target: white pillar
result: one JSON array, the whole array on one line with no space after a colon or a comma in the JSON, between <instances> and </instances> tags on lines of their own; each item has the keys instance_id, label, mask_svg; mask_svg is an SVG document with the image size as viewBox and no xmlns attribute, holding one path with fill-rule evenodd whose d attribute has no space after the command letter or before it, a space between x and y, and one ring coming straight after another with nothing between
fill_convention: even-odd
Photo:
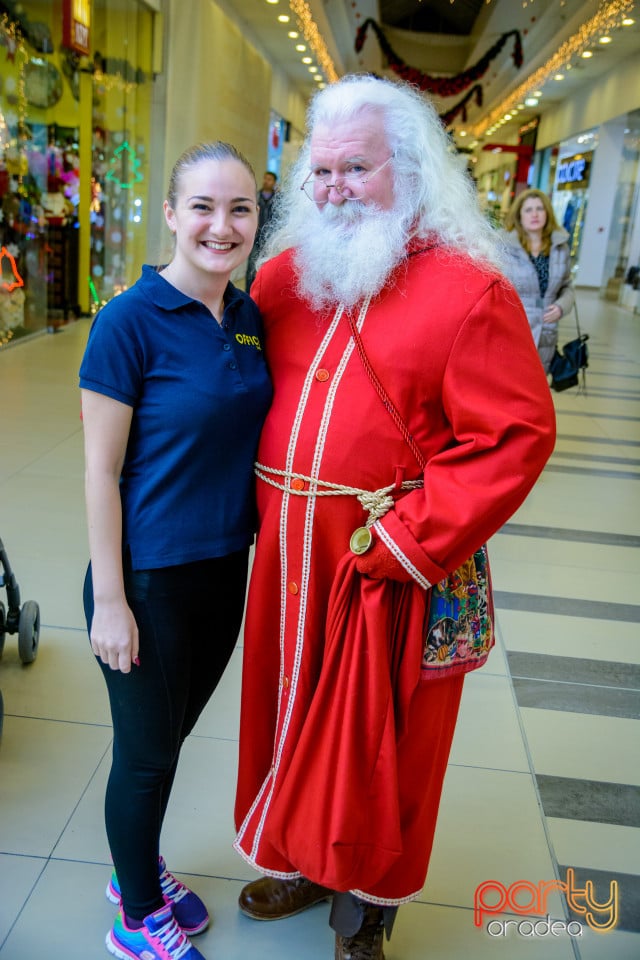
<instances>
[{"instance_id":1,"label":"white pillar","mask_svg":"<svg viewBox=\"0 0 640 960\"><path fill-rule=\"evenodd\" d=\"M576 285L600 288L607 278L603 276L613 209L622 159L625 126L627 121L626 114L602 125L599 129L597 147L595 151L590 176L588 201L580 248L578 271L575 279Z\"/></svg>"}]
</instances>

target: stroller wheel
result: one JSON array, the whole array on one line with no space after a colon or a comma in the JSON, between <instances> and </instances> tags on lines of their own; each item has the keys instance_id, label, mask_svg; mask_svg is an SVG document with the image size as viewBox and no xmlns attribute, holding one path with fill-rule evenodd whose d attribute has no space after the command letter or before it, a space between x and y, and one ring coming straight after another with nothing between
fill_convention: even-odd
<instances>
[{"instance_id":1,"label":"stroller wheel","mask_svg":"<svg viewBox=\"0 0 640 960\"><path fill-rule=\"evenodd\" d=\"M0 601L0 658L2 655L5 641L6 633L6 612L4 604Z\"/></svg>"},{"instance_id":2,"label":"stroller wheel","mask_svg":"<svg viewBox=\"0 0 640 960\"><path fill-rule=\"evenodd\" d=\"M36 658L39 640L40 622L40 618L39 605L34 601L26 601L22 607L19 618L19 625L18 648L20 658L23 664L31 663Z\"/></svg>"}]
</instances>

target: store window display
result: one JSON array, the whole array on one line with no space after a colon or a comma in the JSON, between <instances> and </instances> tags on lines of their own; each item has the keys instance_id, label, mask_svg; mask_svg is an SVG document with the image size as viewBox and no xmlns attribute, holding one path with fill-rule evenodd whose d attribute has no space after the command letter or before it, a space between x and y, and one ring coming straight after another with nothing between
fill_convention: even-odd
<instances>
[{"instance_id":1,"label":"store window display","mask_svg":"<svg viewBox=\"0 0 640 960\"><path fill-rule=\"evenodd\" d=\"M146 252L147 157L150 133L152 12L141 0L121 0L116 11L108 0L92 0L88 55L77 53L64 44L61 5L32 0L0 3L0 328L0 348L19 337L47 329L52 330L130 285L138 275Z\"/></svg>"}]
</instances>

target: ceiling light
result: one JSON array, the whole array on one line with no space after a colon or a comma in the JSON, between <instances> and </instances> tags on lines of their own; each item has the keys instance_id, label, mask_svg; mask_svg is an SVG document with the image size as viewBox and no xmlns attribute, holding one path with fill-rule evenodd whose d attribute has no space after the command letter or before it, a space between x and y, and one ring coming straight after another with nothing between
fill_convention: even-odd
<instances>
[{"instance_id":1,"label":"ceiling light","mask_svg":"<svg viewBox=\"0 0 640 960\"><path fill-rule=\"evenodd\" d=\"M536 90L533 94L534 97L538 97L538 98L542 96L542 91Z\"/></svg>"},{"instance_id":2,"label":"ceiling light","mask_svg":"<svg viewBox=\"0 0 640 960\"><path fill-rule=\"evenodd\" d=\"M291 20L289 15L279 15L278 17L278 21L283 23L287 23Z\"/></svg>"},{"instance_id":3,"label":"ceiling light","mask_svg":"<svg viewBox=\"0 0 640 960\"><path fill-rule=\"evenodd\" d=\"M534 97L529 97L525 99L525 102L526 106L533 107L538 105L538 99Z\"/></svg>"},{"instance_id":4,"label":"ceiling light","mask_svg":"<svg viewBox=\"0 0 640 960\"><path fill-rule=\"evenodd\" d=\"M606 35L599 38L599 42L602 44L607 44L612 42L612 38L610 36Z\"/></svg>"},{"instance_id":5,"label":"ceiling light","mask_svg":"<svg viewBox=\"0 0 640 960\"><path fill-rule=\"evenodd\" d=\"M465 137L467 134L466 130L460 130L459 132L459 136L461 137Z\"/></svg>"},{"instance_id":6,"label":"ceiling light","mask_svg":"<svg viewBox=\"0 0 640 960\"><path fill-rule=\"evenodd\" d=\"M296 31L289 31L288 33L288 37L292 39L296 39L299 37L299 33Z\"/></svg>"},{"instance_id":7,"label":"ceiling light","mask_svg":"<svg viewBox=\"0 0 640 960\"><path fill-rule=\"evenodd\" d=\"M630 26L634 24L634 19L629 17L627 17L622 20L622 25L625 26Z\"/></svg>"},{"instance_id":8,"label":"ceiling light","mask_svg":"<svg viewBox=\"0 0 640 960\"><path fill-rule=\"evenodd\" d=\"M318 69L315 65L313 66L308 67L309 72L311 73L315 73L319 70Z\"/></svg>"},{"instance_id":9,"label":"ceiling light","mask_svg":"<svg viewBox=\"0 0 640 960\"><path fill-rule=\"evenodd\" d=\"M564 70L573 57L578 57L589 46L595 43L601 35L607 35L620 26L622 18L632 13L635 0L610 0L610 2L598 4L598 11L587 20L569 37L558 48L541 66L518 87L474 126L474 133L479 136L494 121L495 117L513 108L514 103L534 88L539 88L560 70ZM574 68L587 65L574 63ZM297 0L289 0L292 5Z\"/></svg>"},{"instance_id":10,"label":"ceiling light","mask_svg":"<svg viewBox=\"0 0 640 960\"><path fill-rule=\"evenodd\" d=\"M305 64L310 64L313 62L312 58L307 56L308 57L303 57L301 58L301 62Z\"/></svg>"},{"instance_id":11,"label":"ceiling light","mask_svg":"<svg viewBox=\"0 0 640 960\"><path fill-rule=\"evenodd\" d=\"M559 81L561 81L565 79L564 74L559 73L554 75L554 80Z\"/></svg>"},{"instance_id":12,"label":"ceiling light","mask_svg":"<svg viewBox=\"0 0 640 960\"><path fill-rule=\"evenodd\" d=\"M512 119L512 114L508 113L504 115L504 120L507 121Z\"/></svg>"},{"instance_id":13,"label":"ceiling light","mask_svg":"<svg viewBox=\"0 0 640 960\"><path fill-rule=\"evenodd\" d=\"M593 57L593 52L590 50L584 50L581 55L582 58L587 59Z\"/></svg>"},{"instance_id":14,"label":"ceiling light","mask_svg":"<svg viewBox=\"0 0 640 960\"><path fill-rule=\"evenodd\" d=\"M297 44L295 48L297 52L304 52L306 49L306 45L302 44Z\"/></svg>"},{"instance_id":15,"label":"ceiling light","mask_svg":"<svg viewBox=\"0 0 640 960\"><path fill-rule=\"evenodd\" d=\"M276 4L280 1L278 0L266 0L267 3L272 4Z\"/></svg>"}]
</instances>

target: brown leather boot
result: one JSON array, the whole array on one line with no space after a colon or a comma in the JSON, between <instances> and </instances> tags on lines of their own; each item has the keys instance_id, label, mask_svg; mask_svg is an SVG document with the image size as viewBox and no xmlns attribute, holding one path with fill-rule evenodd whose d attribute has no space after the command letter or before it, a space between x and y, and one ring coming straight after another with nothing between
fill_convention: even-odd
<instances>
[{"instance_id":1,"label":"brown leather boot","mask_svg":"<svg viewBox=\"0 0 640 960\"><path fill-rule=\"evenodd\" d=\"M256 920L277 920L292 916L321 901L330 900L332 891L302 877L291 879L278 879L270 877L264 877L246 885L241 892L238 903L242 912Z\"/></svg>"},{"instance_id":2,"label":"brown leather boot","mask_svg":"<svg viewBox=\"0 0 640 960\"><path fill-rule=\"evenodd\" d=\"M347 937L336 933L335 952L335 960L385 960L383 950L383 940L384 930L382 909L371 905L366 905L364 919L360 930L353 936Z\"/></svg>"}]
</instances>

